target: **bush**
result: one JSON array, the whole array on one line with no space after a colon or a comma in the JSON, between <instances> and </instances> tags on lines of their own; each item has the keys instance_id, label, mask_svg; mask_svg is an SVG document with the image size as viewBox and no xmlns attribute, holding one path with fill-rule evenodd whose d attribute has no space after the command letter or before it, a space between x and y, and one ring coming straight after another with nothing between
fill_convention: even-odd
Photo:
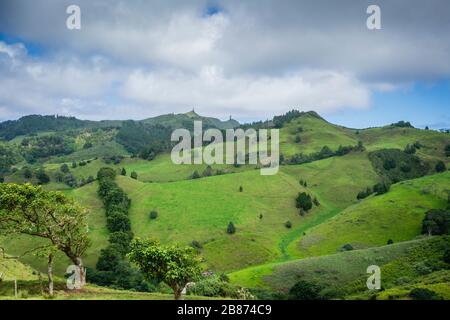
<instances>
[{"instance_id":1,"label":"bush","mask_svg":"<svg viewBox=\"0 0 450 320\"><path fill-rule=\"evenodd\" d=\"M395 242L391 239L390 239L387 241L387 245L390 245L394 243Z\"/></svg>"},{"instance_id":2,"label":"bush","mask_svg":"<svg viewBox=\"0 0 450 320\"><path fill-rule=\"evenodd\" d=\"M301 142L301 138L300 135L296 135L295 139L295 143L300 143Z\"/></svg>"},{"instance_id":3,"label":"bush","mask_svg":"<svg viewBox=\"0 0 450 320\"><path fill-rule=\"evenodd\" d=\"M158 217L158 212L154 210L153 209L150 213L150 219L154 220L155 219Z\"/></svg>"},{"instance_id":4,"label":"bush","mask_svg":"<svg viewBox=\"0 0 450 320\"><path fill-rule=\"evenodd\" d=\"M288 300L321 300L322 298L320 294L321 288L321 287L313 283L310 283L303 280L302 280L298 282L289 290Z\"/></svg>"},{"instance_id":5,"label":"bush","mask_svg":"<svg viewBox=\"0 0 450 320\"><path fill-rule=\"evenodd\" d=\"M438 162L435 167L436 172L442 172L446 171L446 166L444 162L442 161L438 161Z\"/></svg>"},{"instance_id":6,"label":"bush","mask_svg":"<svg viewBox=\"0 0 450 320\"><path fill-rule=\"evenodd\" d=\"M77 164L74 160L72 163L72 168L76 168L77 166Z\"/></svg>"},{"instance_id":7,"label":"bush","mask_svg":"<svg viewBox=\"0 0 450 320\"><path fill-rule=\"evenodd\" d=\"M373 186L373 192L377 194L375 195L381 195L388 192L390 188L390 185L386 182L382 182L377 184Z\"/></svg>"},{"instance_id":8,"label":"bush","mask_svg":"<svg viewBox=\"0 0 450 320\"><path fill-rule=\"evenodd\" d=\"M27 179L31 179L33 175L31 170L29 168L25 168L23 174L24 178Z\"/></svg>"},{"instance_id":9,"label":"bush","mask_svg":"<svg viewBox=\"0 0 450 320\"><path fill-rule=\"evenodd\" d=\"M199 250L203 248L200 242L196 240L194 240L191 242L191 246L196 249L200 249Z\"/></svg>"},{"instance_id":10,"label":"bush","mask_svg":"<svg viewBox=\"0 0 450 320\"><path fill-rule=\"evenodd\" d=\"M126 176L127 174L126 169L124 168L121 169L121 174L122 176Z\"/></svg>"},{"instance_id":11,"label":"bush","mask_svg":"<svg viewBox=\"0 0 450 320\"><path fill-rule=\"evenodd\" d=\"M230 221L227 227L227 233L230 234L234 234L236 231L236 229L233 223L231 222Z\"/></svg>"},{"instance_id":12,"label":"bush","mask_svg":"<svg viewBox=\"0 0 450 320\"><path fill-rule=\"evenodd\" d=\"M410 145L412 144L408 144L405 148L404 151L405 153L410 154L415 154L416 152L416 146L414 144Z\"/></svg>"},{"instance_id":13,"label":"bush","mask_svg":"<svg viewBox=\"0 0 450 320\"><path fill-rule=\"evenodd\" d=\"M285 222L285 227L289 229L292 228L292 223L290 221L286 221L288 222Z\"/></svg>"},{"instance_id":14,"label":"bush","mask_svg":"<svg viewBox=\"0 0 450 320\"><path fill-rule=\"evenodd\" d=\"M425 288L414 288L409 294L410 297L414 300L441 300L441 298L433 291L429 289Z\"/></svg>"},{"instance_id":15,"label":"bush","mask_svg":"<svg viewBox=\"0 0 450 320\"><path fill-rule=\"evenodd\" d=\"M208 276L203 278L188 289L188 293L199 296L216 297L225 297L237 299L239 298L239 294L238 290L239 288L223 280L220 276L214 275L212 276Z\"/></svg>"},{"instance_id":16,"label":"bush","mask_svg":"<svg viewBox=\"0 0 450 320\"><path fill-rule=\"evenodd\" d=\"M243 187L241 185L239 188L239 192L243 192Z\"/></svg>"},{"instance_id":17,"label":"bush","mask_svg":"<svg viewBox=\"0 0 450 320\"><path fill-rule=\"evenodd\" d=\"M130 177L133 179L137 180L138 177L137 172L133 171L133 173L132 171Z\"/></svg>"},{"instance_id":18,"label":"bush","mask_svg":"<svg viewBox=\"0 0 450 320\"><path fill-rule=\"evenodd\" d=\"M349 251L354 250L353 246L350 244L346 244L342 246L340 250L341 251Z\"/></svg>"}]
</instances>

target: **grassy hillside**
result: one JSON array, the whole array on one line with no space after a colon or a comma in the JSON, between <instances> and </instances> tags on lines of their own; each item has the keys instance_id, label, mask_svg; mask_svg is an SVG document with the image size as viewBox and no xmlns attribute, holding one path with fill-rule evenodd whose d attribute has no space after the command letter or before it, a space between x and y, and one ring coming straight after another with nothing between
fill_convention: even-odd
<instances>
[{"instance_id":1,"label":"grassy hillside","mask_svg":"<svg viewBox=\"0 0 450 320\"><path fill-rule=\"evenodd\" d=\"M314 256L334 253L347 243L351 244L355 248L362 248L383 245L391 238L395 242L409 240L420 234L422 221L427 210L434 208L443 208L447 207L447 201L450 177L450 172L446 172L413 180L401 182L392 186L391 191L381 196L373 196L349 207L332 219L312 229L300 239L299 248L302 256Z\"/></svg>"},{"instance_id":2,"label":"grassy hillside","mask_svg":"<svg viewBox=\"0 0 450 320\"><path fill-rule=\"evenodd\" d=\"M295 154L300 153L308 154L320 151L323 146L327 146L334 150L335 150L340 146L355 145L358 143L358 139L353 130L338 126L327 122L321 118L308 113L305 113L304 115L287 123L280 131L280 151L285 157L289 157ZM297 135L300 137L301 141L297 143L295 140ZM301 133L299 131L301 127Z\"/></svg>"},{"instance_id":3,"label":"grassy hillside","mask_svg":"<svg viewBox=\"0 0 450 320\"><path fill-rule=\"evenodd\" d=\"M369 297L374 294L380 294L381 299L386 292L367 291L366 282L368 275L366 271L368 266L377 265L381 267L382 288L395 290L400 285L418 286L426 280L425 276L432 277L433 272L439 271L440 276L434 275L436 282L441 284L448 275L447 266L442 260L444 250L450 243L450 237L432 237L380 247L367 249L344 252L332 255L309 258L283 263L255 267L246 269L230 274L231 282L248 287L258 287L286 293L293 285L301 279L310 282L316 283L323 288L323 293L333 297L340 297L349 296L355 298ZM450 289L447 284L442 290L448 296Z\"/></svg>"}]
</instances>

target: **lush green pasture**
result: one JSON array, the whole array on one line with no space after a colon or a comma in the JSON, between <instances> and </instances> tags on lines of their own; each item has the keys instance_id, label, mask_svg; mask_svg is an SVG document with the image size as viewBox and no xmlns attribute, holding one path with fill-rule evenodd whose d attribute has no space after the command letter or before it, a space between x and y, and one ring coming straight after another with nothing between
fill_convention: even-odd
<instances>
[{"instance_id":1,"label":"lush green pasture","mask_svg":"<svg viewBox=\"0 0 450 320\"><path fill-rule=\"evenodd\" d=\"M295 154L300 153L307 154L320 151L323 146L327 146L334 150L338 149L339 145L345 146L352 145L356 145L358 142L358 136L355 134L356 130L352 130L329 123L312 115L307 114L286 124L280 131L280 151L285 157L289 157ZM298 134L301 140L300 142L295 142L295 139ZM298 128L303 128L303 132L298 132Z\"/></svg>"},{"instance_id":2,"label":"lush green pasture","mask_svg":"<svg viewBox=\"0 0 450 320\"><path fill-rule=\"evenodd\" d=\"M391 289L407 284L411 287L418 287L433 281L441 286L445 283L444 279L448 279L448 271L436 271L440 274L433 274L434 270L440 270L446 268L442 261L444 249L450 244L450 237L426 237L421 239L373 248L350 251L324 256L307 258L283 263L271 264L244 269L230 274L230 278L233 283L252 288L259 287L285 293L300 279L316 283L324 288L323 293L335 298L349 296L349 298L368 298L374 294L380 294L380 298L384 298L385 292L369 292L366 287L367 273L367 267L371 265L377 265L381 267L382 288ZM450 289L447 282L447 288L443 290L448 297ZM431 267L424 269L425 264Z\"/></svg>"},{"instance_id":3,"label":"lush green pasture","mask_svg":"<svg viewBox=\"0 0 450 320\"><path fill-rule=\"evenodd\" d=\"M379 196L373 196L345 209L342 213L309 231L306 235L302 237L298 245L302 256L314 256L334 253L347 243L351 244L355 248L363 248L384 245L390 238L395 242L410 240L421 233L421 226L425 211L434 208L445 208L447 204L447 194L450 178L450 172L446 172L413 180L401 182L392 186L389 193Z\"/></svg>"}]
</instances>

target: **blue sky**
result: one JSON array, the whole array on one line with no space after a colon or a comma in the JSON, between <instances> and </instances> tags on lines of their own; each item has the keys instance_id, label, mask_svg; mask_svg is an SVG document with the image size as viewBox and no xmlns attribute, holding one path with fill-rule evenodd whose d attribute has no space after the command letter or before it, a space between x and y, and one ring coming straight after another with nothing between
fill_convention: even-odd
<instances>
[{"instance_id":1,"label":"blue sky","mask_svg":"<svg viewBox=\"0 0 450 320\"><path fill-rule=\"evenodd\" d=\"M182 113L194 108L198 113L225 119L230 115L242 122L267 119L295 108L303 111L314 110L332 122L355 128L378 126L402 120L410 121L417 127L450 128L449 106L450 102L450 2L443 0L422 1L418 0L377 1L382 11L382 30L370 31L366 26L368 1L249 0L244 2L235 0L162 1L80 0L82 30L71 31L66 28L66 7L72 3L68 0L31 2L24 0L3 0L0 4L0 120L15 119L28 114L58 114L71 115L84 119L141 119L167 113Z\"/></svg>"}]
</instances>

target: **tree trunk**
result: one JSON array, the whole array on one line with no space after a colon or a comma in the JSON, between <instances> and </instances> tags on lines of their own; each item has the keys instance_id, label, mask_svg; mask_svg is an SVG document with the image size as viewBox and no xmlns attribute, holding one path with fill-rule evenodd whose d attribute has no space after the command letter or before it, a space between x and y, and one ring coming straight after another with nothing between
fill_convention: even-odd
<instances>
[{"instance_id":1,"label":"tree trunk","mask_svg":"<svg viewBox=\"0 0 450 320\"><path fill-rule=\"evenodd\" d=\"M182 289L178 284L177 284L172 287L174 294L174 298L175 300L179 300L181 299Z\"/></svg>"},{"instance_id":2,"label":"tree trunk","mask_svg":"<svg viewBox=\"0 0 450 320\"><path fill-rule=\"evenodd\" d=\"M50 296L53 296L54 283L53 278L53 253L50 253L48 257L48 267L47 271L48 275L48 291Z\"/></svg>"}]
</instances>

